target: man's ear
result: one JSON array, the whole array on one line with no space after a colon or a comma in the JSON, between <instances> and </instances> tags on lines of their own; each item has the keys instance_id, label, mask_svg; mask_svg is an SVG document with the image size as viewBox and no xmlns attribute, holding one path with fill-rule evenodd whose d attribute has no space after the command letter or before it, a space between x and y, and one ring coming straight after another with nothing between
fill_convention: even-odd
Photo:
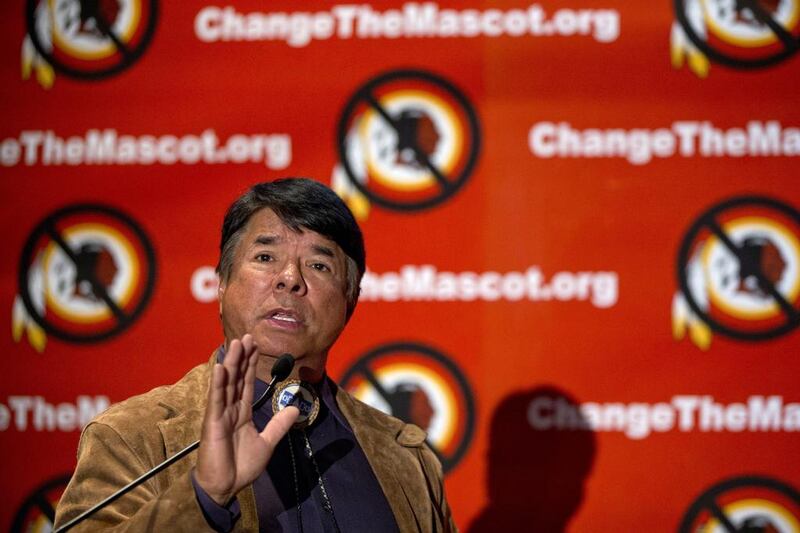
<instances>
[{"instance_id":1,"label":"man's ear","mask_svg":"<svg viewBox=\"0 0 800 533\"><path fill-rule=\"evenodd\" d=\"M222 315L222 307L224 295L226 288L226 283L220 278L218 286L218 294L219 312L220 318Z\"/></svg>"}]
</instances>

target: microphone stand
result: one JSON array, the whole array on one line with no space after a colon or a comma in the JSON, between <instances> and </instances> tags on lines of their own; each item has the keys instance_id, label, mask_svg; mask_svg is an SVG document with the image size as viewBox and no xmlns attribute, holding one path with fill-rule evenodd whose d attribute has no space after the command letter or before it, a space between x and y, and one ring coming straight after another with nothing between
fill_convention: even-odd
<instances>
[{"instance_id":1,"label":"microphone stand","mask_svg":"<svg viewBox=\"0 0 800 533\"><path fill-rule=\"evenodd\" d=\"M200 440L198 440L143 474L103 500L57 529L52 533L62 533L70 529L109 504L121 497L152 477L187 455L199 447ZM277 383L285 378L291 370L291 365L288 371L282 376L275 372L273 372L272 378L268 384L266 389L258 399L253 403L252 408L254 411L260 408L272 394L274 388Z\"/></svg>"}]
</instances>

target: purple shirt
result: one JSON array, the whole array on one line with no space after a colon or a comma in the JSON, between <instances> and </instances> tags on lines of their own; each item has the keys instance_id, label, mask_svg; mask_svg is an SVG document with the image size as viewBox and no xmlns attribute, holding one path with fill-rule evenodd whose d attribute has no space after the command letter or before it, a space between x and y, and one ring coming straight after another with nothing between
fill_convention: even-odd
<instances>
[{"instance_id":1,"label":"purple shirt","mask_svg":"<svg viewBox=\"0 0 800 533\"><path fill-rule=\"evenodd\" d=\"M260 531L297 532L335 532L334 518L325 509L325 499L320 486L319 471L332 508L336 523L342 532L395 532L399 531L389 504L351 428L337 407L335 398L338 388L334 382L326 377L317 387L316 391L320 398L320 412L314 424L304 430L290 430L289 435L280 441L265 471L253 483ZM196 483L192 477L195 493L209 525L217 531L227 532L231 530L240 513L238 501L234 500L226 507L218 506ZM272 417L272 406L269 400L253 416L254 425L260 432ZM256 379L254 398L258 398L268 385ZM307 436L313 452L314 461L308 457L303 431ZM290 442L292 446L296 469L292 465ZM297 503L299 497L300 513Z\"/></svg>"}]
</instances>

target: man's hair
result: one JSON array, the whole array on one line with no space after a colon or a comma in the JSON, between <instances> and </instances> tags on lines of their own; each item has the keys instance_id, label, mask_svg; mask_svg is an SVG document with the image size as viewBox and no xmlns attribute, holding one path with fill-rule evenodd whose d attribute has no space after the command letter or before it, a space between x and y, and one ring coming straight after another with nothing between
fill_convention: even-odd
<instances>
[{"instance_id":1,"label":"man's hair","mask_svg":"<svg viewBox=\"0 0 800 533\"><path fill-rule=\"evenodd\" d=\"M227 282L232 272L235 252L247 223L252 215L261 209L269 208L279 217L281 221L294 231L311 230L335 242L346 253L346 279L347 318L354 312L360 290L360 282L365 270L365 250L362 233L353 215L341 199L331 190L318 182L304 178L286 178L271 182L256 184L240 197L229 207L223 222L220 245L220 257L216 270L222 282Z\"/></svg>"}]
</instances>

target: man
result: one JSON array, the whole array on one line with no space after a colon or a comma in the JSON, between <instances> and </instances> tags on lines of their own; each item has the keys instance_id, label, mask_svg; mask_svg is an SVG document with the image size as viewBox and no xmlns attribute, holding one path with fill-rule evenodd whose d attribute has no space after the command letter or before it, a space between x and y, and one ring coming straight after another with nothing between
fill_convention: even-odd
<instances>
[{"instance_id":1,"label":"man","mask_svg":"<svg viewBox=\"0 0 800 533\"><path fill-rule=\"evenodd\" d=\"M325 374L327 354L355 309L366 263L362 235L350 211L334 193L316 181L288 179L254 186L230 207L223 223L218 272L220 278L219 299L225 342L207 364L196 367L173 386L161 387L111 407L84 429L79 447L77 469L57 508L57 527L199 438L200 449L92 516L75 530L176 531L455 531L444 492L440 464L425 443L424 431L362 404L337 387ZM300 379L317 399L318 415L306 428L297 427L298 410L291 406L274 414L269 402L253 413L250 406L255 393L265 390L274 362L286 352L296 359L289 379Z\"/></svg>"}]
</instances>

